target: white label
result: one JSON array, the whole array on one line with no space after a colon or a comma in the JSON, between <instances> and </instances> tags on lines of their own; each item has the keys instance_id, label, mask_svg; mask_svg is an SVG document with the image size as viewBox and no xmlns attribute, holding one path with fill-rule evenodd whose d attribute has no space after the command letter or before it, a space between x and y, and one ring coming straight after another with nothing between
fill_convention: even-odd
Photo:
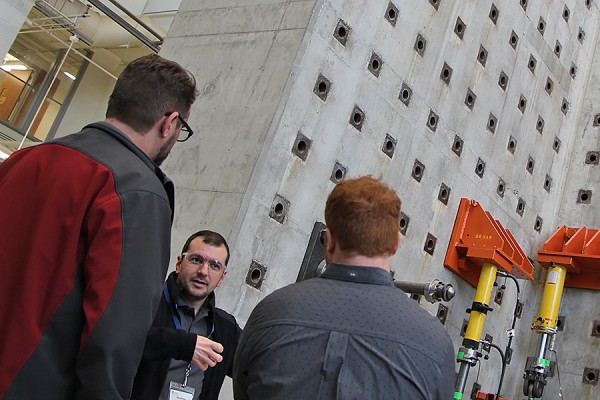
<instances>
[{"instance_id":1,"label":"white label","mask_svg":"<svg viewBox=\"0 0 600 400\"><path fill-rule=\"evenodd\" d=\"M559 273L556 271L551 271L553 272L549 272L547 280L548 285L549 284L556 284L558 280Z\"/></svg>"},{"instance_id":2,"label":"white label","mask_svg":"<svg viewBox=\"0 0 600 400\"><path fill-rule=\"evenodd\" d=\"M169 400L193 400L195 389L188 386L184 386L176 382L170 382Z\"/></svg>"}]
</instances>

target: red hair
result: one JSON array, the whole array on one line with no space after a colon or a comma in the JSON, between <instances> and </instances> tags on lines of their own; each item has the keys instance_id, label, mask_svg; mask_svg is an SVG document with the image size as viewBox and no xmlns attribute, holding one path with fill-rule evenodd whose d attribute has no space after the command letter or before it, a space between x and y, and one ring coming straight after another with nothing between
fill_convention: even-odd
<instances>
[{"instance_id":1,"label":"red hair","mask_svg":"<svg viewBox=\"0 0 600 400\"><path fill-rule=\"evenodd\" d=\"M389 187L377 180L370 177L363 177L355 179L346 180L338 184L330 194L327 200L325 210L325 220L327 227L335 237L342 251L354 252L367 257L384 256L393 255L397 243L399 227L401 202L397 194Z\"/></svg>"}]
</instances>

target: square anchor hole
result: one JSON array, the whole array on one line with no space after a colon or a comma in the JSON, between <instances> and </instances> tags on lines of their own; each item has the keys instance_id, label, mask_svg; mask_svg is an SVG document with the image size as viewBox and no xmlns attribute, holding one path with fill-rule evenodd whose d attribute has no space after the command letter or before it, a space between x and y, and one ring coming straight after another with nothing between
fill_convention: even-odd
<instances>
[{"instance_id":1,"label":"square anchor hole","mask_svg":"<svg viewBox=\"0 0 600 400\"><path fill-rule=\"evenodd\" d=\"M445 61L442 70L440 74L440 78L444 83L449 84L452 76L453 70Z\"/></svg>"},{"instance_id":2,"label":"square anchor hole","mask_svg":"<svg viewBox=\"0 0 600 400\"><path fill-rule=\"evenodd\" d=\"M290 202L284 197L278 194L276 194L270 209L269 216L274 220L282 224L284 222L290 207Z\"/></svg>"},{"instance_id":3,"label":"square anchor hole","mask_svg":"<svg viewBox=\"0 0 600 400\"><path fill-rule=\"evenodd\" d=\"M495 133L496 128L497 124L497 118L491 113L490 112L488 119L487 128L491 133Z\"/></svg>"},{"instance_id":4,"label":"square anchor hole","mask_svg":"<svg viewBox=\"0 0 600 400\"><path fill-rule=\"evenodd\" d=\"M479 158L476 165L475 172L480 178L483 178L485 170L485 162L480 158Z\"/></svg>"},{"instance_id":5,"label":"square anchor hole","mask_svg":"<svg viewBox=\"0 0 600 400\"><path fill-rule=\"evenodd\" d=\"M427 42L425 38L419 33L417 36L416 41L415 39L414 49L420 56L424 56L425 51Z\"/></svg>"},{"instance_id":6,"label":"square anchor hole","mask_svg":"<svg viewBox=\"0 0 600 400\"><path fill-rule=\"evenodd\" d=\"M417 159L416 159L413 165L412 172L411 176L418 182L420 182L423 176L425 170L425 166Z\"/></svg>"},{"instance_id":7,"label":"square anchor hole","mask_svg":"<svg viewBox=\"0 0 600 400\"><path fill-rule=\"evenodd\" d=\"M406 236L407 231L410 221L410 217L404 213L402 212L401 211L399 225L399 230L402 235Z\"/></svg>"},{"instance_id":8,"label":"square anchor hole","mask_svg":"<svg viewBox=\"0 0 600 400\"><path fill-rule=\"evenodd\" d=\"M454 33L462 40L464 36L464 34L466 30L466 24L462 21L460 17L457 17L456 24L455 23Z\"/></svg>"},{"instance_id":9,"label":"square anchor hole","mask_svg":"<svg viewBox=\"0 0 600 400\"><path fill-rule=\"evenodd\" d=\"M452 145L452 151L459 157L460 157L462 152L463 146L463 140L457 135L456 134Z\"/></svg>"},{"instance_id":10,"label":"square anchor hole","mask_svg":"<svg viewBox=\"0 0 600 400\"><path fill-rule=\"evenodd\" d=\"M324 76L320 74L317 80L313 89L313 91L321 100L326 101L331 87L331 84L329 80Z\"/></svg>"},{"instance_id":11,"label":"square anchor hole","mask_svg":"<svg viewBox=\"0 0 600 400\"><path fill-rule=\"evenodd\" d=\"M503 71L502 71L499 76L498 83L501 89L505 91L507 87L509 79L505 72Z\"/></svg>"},{"instance_id":12,"label":"square anchor hole","mask_svg":"<svg viewBox=\"0 0 600 400\"><path fill-rule=\"evenodd\" d=\"M467 94L464 102L467 107L472 111L477 97L473 91L469 88L468 89Z\"/></svg>"},{"instance_id":13,"label":"square anchor hole","mask_svg":"<svg viewBox=\"0 0 600 400\"><path fill-rule=\"evenodd\" d=\"M336 161L330 177L331 181L336 184L340 182L344 179L347 170L346 167L337 161Z\"/></svg>"},{"instance_id":14,"label":"square anchor hole","mask_svg":"<svg viewBox=\"0 0 600 400\"><path fill-rule=\"evenodd\" d=\"M368 66L368 69L374 76L379 77L379 76L383 62L380 56L374 52L373 52L370 59Z\"/></svg>"},{"instance_id":15,"label":"square anchor hole","mask_svg":"<svg viewBox=\"0 0 600 400\"><path fill-rule=\"evenodd\" d=\"M399 14L398 9L392 2L389 2L385 15L386 20L393 26L395 26L397 21L398 15Z\"/></svg>"},{"instance_id":16,"label":"square anchor hole","mask_svg":"<svg viewBox=\"0 0 600 400\"><path fill-rule=\"evenodd\" d=\"M448 313L448 307L442 304L439 304L437 314L436 312L436 316L440 322L441 322L444 326L446 321Z\"/></svg>"},{"instance_id":17,"label":"square anchor hole","mask_svg":"<svg viewBox=\"0 0 600 400\"><path fill-rule=\"evenodd\" d=\"M580 189L578 193L577 202L577 203L582 204L589 204L591 203L592 191L590 190Z\"/></svg>"},{"instance_id":18,"label":"square anchor hole","mask_svg":"<svg viewBox=\"0 0 600 400\"><path fill-rule=\"evenodd\" d=\"M340 19L334 31L333 37L336 39L344 46L346 45L348 37L350 32L350 28L344 21Z\"/></svg>"},{"instance_id":19,"label":"square anchor hole","mask_svg":"<svg viewBox=\"0 0 600 400\"><path fill-rule=\"evenodd\" d=\"M478 62L484 67L485 67L487 60L488 55L488 51L482 46L484 45L480 45L479 51L477 57Z\"/></svg>"},{"instance_id":20,"label":"square anchor hole","mask_svg":"<svg viewBox=\"0 0 600 400\"><path fill-rule=\"evenodd\" d=\"M506 186L505 182L501 179L500 178L497 186L497 190L496 190L499 197L503 198L505 192Z\"/></svg>"},{"instance_id":21,"label":"square anchor hole","mask_svg":"<svg viewBox=\"0 0 600 400\"><path fill-rule=\"evenodd\" d=\"M412 95L412 89L405 83L403 83L402 87L399 94L399 98L402 102L404 104L407 106L409 105Z\"/></svg>"},{"instance_id":22,"label":"square anchor hole","mask_svg":"<svg viewBox=\"0 0 600 400\"><path fill-rule=\"evenodd\" d=\"M518 201L517 205L516 212L519 216L523 216L524 210L525 210L526 202L521 198L519 198Z\"/></svg>"},{"instance_id":23,"label":"square anchor hole","mask_svg":"<svg viewBox=\"0 0 600 400\"><path fill-rule=\"evenodd\" d=\"M393 158L394 152L395 152L395 148L397 144L397 140L389 134L386 134L386 137L383 144L381 149L383 153L387 155L390 159Z\"/></svg>"},{"instance_id":24,"label":"square anchor hole","mask_svg":"<svg viewBox=\"0 0 600 400\"><path fill-rule=\"evenodd\" d=\"M355 106L351 115L349 122L353 127L359 131L361 131L365 118L364 112L357 106Z\"/></svg>"},{"instance_id":25,"label":"square anchor hole","mask_svg":"<svg viewBox=\"0 0 600 400\"><path fill-rule=\"evenodd\" d=\"M598 386L598 382L600 374L600 370L596 368L593 368L585 367L583 373L583 377L582 382L585 384L596 386L597 384Z\"/></svg>"},{"instance_id":26,"label":"square anchor hole","mask_svg":"<svg viewBox=\"0 0 600 400\"><path fill-rule=\"evenodd\" d=\"M424 246L424 251L431 255L433 255L436 246L437 238L430 233L428 233Z\"/></svg>"},{"instance_id":27,"label":"square anchor hole","mask_svg":"<svg viewBox=\"0 0 600 400\"><path fill-rule=\"evenodd\" d=\"M266 274L267 269L265 266L254 260L253 259L247 274L246 278L245 283L254 288L260 290Z\"/></svg>"},{"instance_id":28,"label":"square anchor hole","mask_svg":"<svg viewBox=\"0 0 600 400\"><path fill-rule=\"evenodd\" d=\"M585 162L587 164L597 165L599 164L600 156L600 152L596 151L589 151L591 152L587 152Z\"/></svg>"},{"instance_id":29,"label":"square anchor hole","mask_svg":"<svg viewBox=\"0 0 600 400\"><path fill-rule=\"evenodd\" d=\"M436 131L439 117L438 116L433 110L430 110L430 112L427 121L427 127L434 132Z\"/></svg>"},{"instance_id":30,"label":"square anchor hole","mask_svg":"<svg viewBox=\"0 0 600 400\"><path fill-rule=\"evenodd\" d=\"M491 21L495 24L496 24L499 16L499 11L497 7L493 4L492 3L491 8L489 13L489 17Z\"/></svg>"},{"instance_id":31,"label":"square anchor hole","mask_svg":"<svg viewBox=\"0 0 600 400\"><path fill-rule=\"evenodd\" d=\"M444 204L445 205L447 205L451 190L451 188L444 183L442 183L438 194L438 200Z\"/></svg>"},{"instance_id":32,"label":"square anchor hole","mask_svg":"<svg viewBox=\"0 0 600 400\"><path fill-rule=\"evenodd\" d=\"M312 140L308 138L300 132L298 132L292 148L292 153L298 157L303 161L306 161L306 159L312 143Z\"/></svg>"}]
</instances>

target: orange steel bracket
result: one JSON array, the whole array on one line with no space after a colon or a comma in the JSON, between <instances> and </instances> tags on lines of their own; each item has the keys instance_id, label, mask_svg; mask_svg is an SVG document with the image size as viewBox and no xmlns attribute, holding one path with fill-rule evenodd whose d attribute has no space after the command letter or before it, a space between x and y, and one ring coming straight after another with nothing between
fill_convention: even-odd
<instances>
[{"instance_id":1,"label":"orange steel bracket","mask_svg":"<svg viewBox=\"0 0 600 400\"><path fill-rule=\"evenodd\" d=\"M565 286L570 287L587 289L600 290L600 231L596 229L589 229L585 227L577 228L570 228L562 226L546 241L543 248L538 251L538 262L546 269L551 262L565 266L567 270L567 274L565 280Z\"/></svg>"},{"instance_id":2,"label":"orange steel bracket","mask_svg":"<svg viewBox=\"0 0 600 400\"><path fill-rule=\"evenodd\" d=\"M506 229L474 200L462 198L460 204L451 238L444 263L445 266L453 271L476 288L479 279L481 270L484 263L490 263L496 265L500 269L515 276L516 278L533 280L534 267L524 253L510 232Z\"/></svg>"}]
</instances>

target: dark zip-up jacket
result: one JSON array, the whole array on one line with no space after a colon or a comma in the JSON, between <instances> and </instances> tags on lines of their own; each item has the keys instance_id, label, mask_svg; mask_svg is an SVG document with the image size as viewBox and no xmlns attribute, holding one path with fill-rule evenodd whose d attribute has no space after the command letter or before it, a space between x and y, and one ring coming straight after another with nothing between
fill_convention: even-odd
<instances>
[{"instance_id":1,"label":"dark zip-up jacket","mask_svg":"<svg viewBox=\"0 0 600 400\"><path fill-rule=\"evenodd\" d=\"M193 357L197 335L183 330L176 330L172 315L176 313L174 300L169 304L162 295L157 315L147 337L141 364L136 375L131 400L158 400L166 379L171 359L181 360L190 362ZM215 294L211 293L207 299L208 305L208 326L214 325L214 331L210 339L223 345L223 360L205 371L201 394L195 399L208 400L217 400L224 380L225 376L232 376L233 363L241 330L233 316L222 310L215 307ZM176 299L182 291L182 287L176 282L176 273L172 271L166 282L167 287L171 299Z\"/></svg>"},{"instance_id":2,"label":"dark zip-up jacket","mask_svg":"<svg viewBox=\"0 0 600 400\"><path fill-rule=\"evenodd\" d=\"M170 234L174 196L174 185L155 164L118 129L105 121L86 126L80 133L13 153L0 167L0 208L3 214L0 231L0 398L8 399L125 399L129 397L147 332L153 320L161 294L162 282L169 264Z\"/></svg>"}]
</instances>

